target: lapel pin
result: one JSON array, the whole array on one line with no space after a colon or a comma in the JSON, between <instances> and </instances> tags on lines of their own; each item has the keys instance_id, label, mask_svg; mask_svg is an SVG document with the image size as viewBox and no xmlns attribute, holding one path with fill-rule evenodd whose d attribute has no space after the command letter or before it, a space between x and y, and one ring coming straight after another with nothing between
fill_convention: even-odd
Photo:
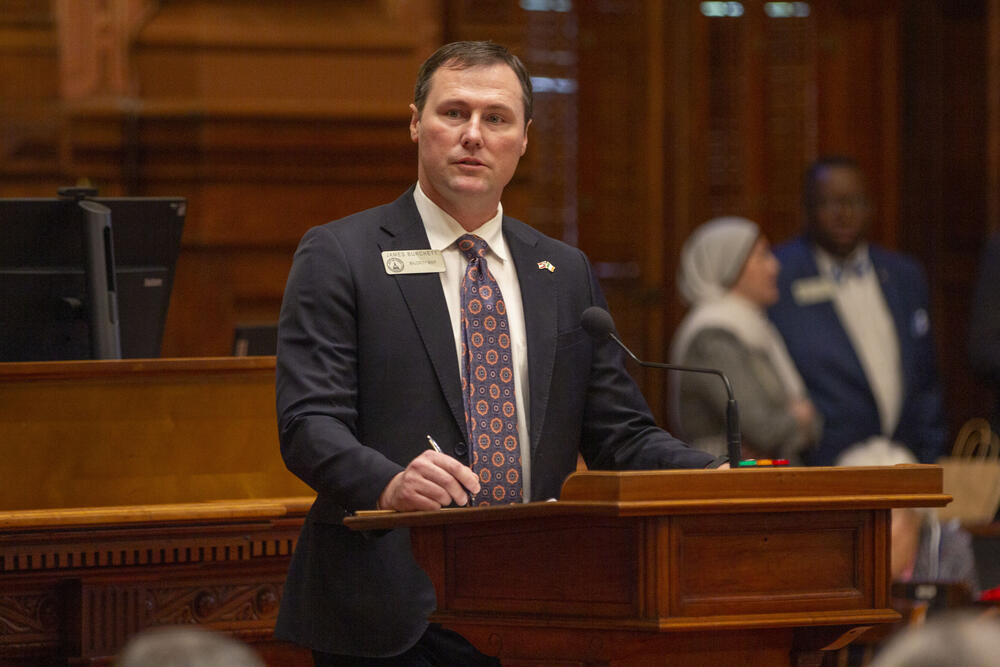
<instances>
[{"instance_id":1,"label":"lapel pin","mask_svg":"<svg viewBox=\"0 0 1000 667\"><path fill-rule=\"evenodd\" d=\"M547 260L544 260L537 263L537 267L540 269L544 269L550 272L554 272L555 266Z\"/></svg>"}]
</instances>

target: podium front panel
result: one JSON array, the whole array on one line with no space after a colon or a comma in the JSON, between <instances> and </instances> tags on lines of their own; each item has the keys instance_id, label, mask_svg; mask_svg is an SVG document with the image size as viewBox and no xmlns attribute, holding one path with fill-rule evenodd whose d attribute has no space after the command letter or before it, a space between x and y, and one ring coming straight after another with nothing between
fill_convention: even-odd
<instances>
[{"instance_id":1,"label":"podium front panel","mask_svg":"<svg viewBox=\"0 0 1000 667\"><path fill-rule=\"evenodd\" d=\"M433 540L421 540L419 558L438 587L438 609L456 612L480 612L575 617L635 618L640 612L639 557L643 526L639 520L626 521L598 518L584 522L566 517L522 521L502 535L490 524L456 524L443 531L435 531Z\"/></svg>"},{"instance_id":2,"label":"podium front panel","mask_svg":"<svg viewBox=\"0 0 1000 667\"><path fill-rule=\"evenodd\" d=\"M815 512L672 517L668 519L669 545L661 562L669 569L666 588L661 596L661 616L706 616L722 614L764 614L780 612L809 612L860 609L882 606L885 599L884 584L876 588L874 581L883 581L871 559L875 534L876 511L841 511L834 513Z\"/></svg>"}]
</instances>

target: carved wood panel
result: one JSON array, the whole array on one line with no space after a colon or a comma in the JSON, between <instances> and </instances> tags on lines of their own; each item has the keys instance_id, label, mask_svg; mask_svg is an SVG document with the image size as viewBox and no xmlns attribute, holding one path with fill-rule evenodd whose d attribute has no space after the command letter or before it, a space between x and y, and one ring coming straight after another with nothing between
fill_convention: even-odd
<instances>
[{"instance_id":1,"label":"carved wood panel","mask_svg":"<svg viewBox=\"0 0 1000 667\"><path fill-rule=\"evenodd\" d=\"M7 587L0 595L0 659L20 654L35 655L43 654L59 643L63 627L64 606L53 586L35 585L16 589Z\"/></svg>"},{"instance_id":2,"label":"carved wood panel","mask_svg":"<svg viewBox=\"0 0 1000 667\"><path fill-rule=\"evenodd\" d=\"M238 523L188 524L154 527L97 527L87 530L6 531L0 535L0 662L31 659L32 655L55 664L74 659L107 662L135 633L153 626L195 624L234 635L250 644L265 643L278 656L297 652L277 646L272 637L285 575L302 520L301 514L286 520L247 526ZM297 664L282 657L275 664Z\"/></svg>"}]
</instances>

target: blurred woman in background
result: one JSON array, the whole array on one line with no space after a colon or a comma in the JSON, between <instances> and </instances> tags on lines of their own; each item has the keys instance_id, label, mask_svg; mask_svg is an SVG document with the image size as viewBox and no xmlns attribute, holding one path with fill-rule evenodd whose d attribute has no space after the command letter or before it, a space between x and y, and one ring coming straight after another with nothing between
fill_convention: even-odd
<instances>
[{"instance_id":1,"label":"blurred woman in background","mask_svg":"<svg viewBox=\"0 0 1000 667\"><path fill-rule=\"evenodd\" d=\"M721 369L730 379L739 407L745 457L787 458L792 464L799 461L799 453L818 440L822 420L805 394L805 388L779 334L767 318L765 309L778 299L777 278L779 265L757 224L744 218L726 217L711 220L695 230L683 247L678 275L678 291L691 308L674 335L670 357L672 363ZM717 376L689 373L673 373L671 389L671 415L673 429L696 447L717 454L725 453L727 393Z\"/></svg>"}]
</instances>

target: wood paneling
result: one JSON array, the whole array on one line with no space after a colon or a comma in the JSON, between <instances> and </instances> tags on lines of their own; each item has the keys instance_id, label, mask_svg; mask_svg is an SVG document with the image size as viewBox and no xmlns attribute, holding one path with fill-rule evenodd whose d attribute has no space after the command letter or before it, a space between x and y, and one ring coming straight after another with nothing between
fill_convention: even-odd
<instances>
[{"instance_id":1,"label":"wood paneling","mask_svg":"<svg viewBox=\"0 0 1000 667\"><path fill-rule=\"evenodd\" d=\"M405 130L413 78L421 60L442 41L490 38L512 46L536 75L559 84L539 87L528 152L504 198L506 211L587 251L596 266L623 337L643 358L662 360L684 309L674 290L677 255L690 230L715 214L743 214L758 220L775 243L799 232L802 169L819 153L857 155L868 176L878 212L872 238L916 254L928 268L952 425L985 410L982 387L966 378L965 338L969 281L985 230L1000 224L1000 92L996 82L1000 59L1000 4L995 0L884 2L841 0L810 3L807 17L769 18L763 0L746 0L739 18L709 18L697 2L566 2L337 0L237 2L233 0L115 0L104 3L31 3L3 0L4 68L0 78L4 99L0 195L52 195L56 186L89 179L106 194L177 194L189 197L188 221L163 350L166 355L228 354L235 325L274 321L292 251L305 228L397 197L414 179L414 149ZM658 418L666 418L666 377L633 368ZM58 12L75 16L56 30Z\"/></svg>"},{"instance_id":2,"label":"wood paneling","mask_svg":"<svg viewBox=\"0 0 1000 667\"><path fill-rule=\"evenodd\" d=\"M988 156L988 184L987 191L989 228L994 231L1000 231L1000 0L989 0L987 7L988 18L987 27L987 91L988 117L988 139L986 148Z\"/></svg>"},{"instance_id":3,"label":"wood paneling","mask_svg":"<svg viewBox=\"0 0 1000 667\"><path fill-rule=\"evenodd\" d=\"M895 200L898 141L895 125L898 107L896 10L891 2L861 9L857 3L812 3L808 15L777 18L766 15L763 2L745 2L745 13L737 18L707 17L688 12L693 42L683 43L669 55L687 63L687 95L678 101L692 116L688 161L676 168L689 171L691 206L687 217L672 222L687 232L712 216L738 214L758 221L774 242L799 234L801 223L801 178L805 165L820 154L838 153L857 156L870 175L885 221L874 230L876 238L893 243L895 228ZM862 68L861 62L876 64Z\"/></svg>"},{"instance_id":4,"label":"wood paneling","mask_svg":"<svg viewBox=\"0 0 1000 667\"><path fill-rule=\"evenodd\" d=\"M125 88L97 84L74 96L63 112L63 169L75 179L86 178L107 195L179 194L188 198L187 219L162 352L168 356L226 355L230 352L236 325L275 322L294 248L307 228L395 198L414 180L414 149L406 130L413 79L418 66L440 39L438 2L301 2L292 10L283 2L240 3L223 0L161 2L136 23L128 46L130 77ZM93 30L107 31L107 22L83 20L83 27L63 36L68 49L95 41ZM126 0L111 12L116 16L130 9ZM92 20L94 10L76 7Z\"/></svg>"},{"instance_id":5,"label":"wood paneling","mask_svg":"<svg viewBox=\"0 0 1000 667\"><path fill-rule=\"evenodd\" d=\"M923 0L903 3L903 36L901 42L903 85L901 128L905 140L901 147L901 208L898 223L898 246L920 258L929 273L931 291L932 319L946 396L950 431L953 435L968 418L988 416L992 409L989 393L977 380L968 360L968 322L971 298L981 247L990 227L990 146L1000 146L1000 135L990 129L990 97L988 63L988 3L983 0L944 3Z\"/></svg>"},{"instance_id":6,"label":"wood paneling","mask_svg":"<svg viewBox=\"0 0 1000 667\"><path fill-rule=\"evenodd\" d=\"M0 6L0 99L0 196L48 195L60 182L58 167L58 132L59 68L58 45L54 16L48 4L21 0L2 0Z\"/></svg>"},{"instance_id":7,"label":"wood paneling","mask_svg":"<svg viewBox=\"0 0 1000 667\"><path fill-rule=\"evenodd\" d=\"M578 227L579 245L589 256L602 283L620 335L640 358L660 360L664 333L663 320L664 288L658 272L662 227L652 215L662 207L662 119L666 96L658 67L662 65L663 8L653 3L589 3L580 7L580 120ZM648 401L657 413L663 403L662 373L633 366L629 369L642 384Z\"/></svg>"}]
</instances>

